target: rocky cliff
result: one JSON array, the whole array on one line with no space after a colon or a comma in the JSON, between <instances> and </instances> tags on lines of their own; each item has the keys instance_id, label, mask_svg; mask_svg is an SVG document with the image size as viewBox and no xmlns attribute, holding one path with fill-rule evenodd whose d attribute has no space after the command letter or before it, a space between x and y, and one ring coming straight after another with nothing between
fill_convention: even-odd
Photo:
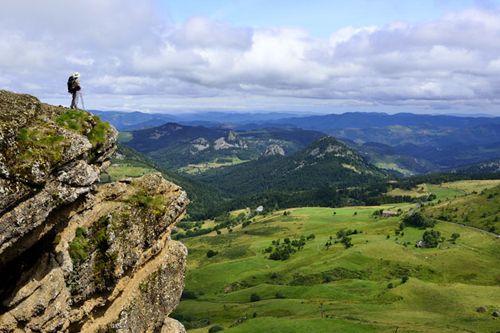
<instances>
[{"instance_id":1,"label":"rocky cliff","mask_svg":"<svg viewBox=\"0 0 500 333\"><path fill-rule=\"evenodd\" d=\"M167 181L158 173L128 181L96 186L99 176L116 147L117 131L87 112L42 104L32 96L0 91L0 332L184 332L182 325L168 317L178 303L182 292L187 251L183 245L170 239L170 230L184 214L188 201L186 194L181 188Z\"/></svg>"}]
</instances>

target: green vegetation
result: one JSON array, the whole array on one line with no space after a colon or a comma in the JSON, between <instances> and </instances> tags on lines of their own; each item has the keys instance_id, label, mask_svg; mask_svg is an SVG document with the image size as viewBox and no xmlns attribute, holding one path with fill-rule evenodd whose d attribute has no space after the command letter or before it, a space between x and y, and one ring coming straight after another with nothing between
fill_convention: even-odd
<instances>
[{"instance_id":1,"label":"green vegetation","mask_svg":"<svg viewBox=\"0 0 500 333\"><path fill-rule=\"evenodd\" d=\"M163 214L165 210L164 199L161 195L156 196L152 196L148 195L143 192L139 192L129 197L127 200L130 204L138 206L144 208L153 212L153 214L159 215Z\"/></svg>"},{"instance_id":2,"label":"green vegetation","mask_svg":"<svg viewBox=\"0 0 500 333\"><path fill-rule=\"evenodd\" d=\"M211 187L186 178L183 176L171 171L162 169L158 166L149 158L124 145L119 144L117 152L111 160L112 164L105 174L101 175L101 182L107 182L114 181L129 177L137 177L154 172L161 172L164 177L169 180L182 187L188 194L191 201L188 210L187 219L200 219L213 217L221 213L224 208L222 204L223 199L216 189Z\"/></svg>"},{"instance_id":3,"label":"green vegetation","mask_svg":"<svg viewBox=\"0 0 500 333\"><path fill-rule=\"evenodd\" d=\"M118 137L118 142L121 143L125 143L133 139L133 134L130 132L124 132L120 131Z\"/></svg>"},{"instance_id":4,"label":"green vegetation","mask_svg":"<svg viewBox=\"0 0 500 333\"><path fill-rule=\"evenodd\" d=\"M104 143L106 139L107 133L110 127L109 123L105 122L102 122L99 117L95 116L93 116L94 125L93 127L87 136L91 144L95 147Z\"/></svg>"},{"instance_id":5,"label":"green vegetation","mask_svg":"<svg viewBox=\"0 0 500 333\"><path fill-rule=\"evenodd\" d=\"M106 168L106 173L109 177L110 182L116 181L127 178L135 178L143 176L152 173L157 172L157 170L147 167L134 165L129 163L123 163L119 164L115 164L111 165L107 170Z\"/></svg>"},{"instance_id":6,"label":"green vegetation","mask_svg":"<svg viewBox=\"0 0 500 333\"><path fill-rule=\"evenodd\" d=\"M107 182L124 178L140 176L157 170L162 172L165 178L181 186L188 194L191 200L186 218L190 220L213 218L224 212L249 207L263 206L268 210L307 206L334 207L361 205L376 205L409 202L433 202L466 195L461 184L457 189L447 183L452 180L470 179L474 175L464 174L438 174L391 180L380 175L378 170L364 163L357 154L344 145L333 139L318 143L292 156L286 157L270 157L233 166L210 170L201 175L179 174L174 171L163 169L149 157L141 154L126 146L119 145L118 152L112 160L112 166L102 179ZM335 146L345 157L339 158L326 155L319 159L319 164L311 154L314 149L324 150ZM495 181L475 181L469 181L469 188L491 186ZM342 164L353 165L360 174L349 168L344 168ZM190 236L200 235L209 231L205 231L190 232ZM447 182L446 186L440 183Z\"/></svg>"},{"instance_id":7,"label":"green vegetation","mask_svg":"<svg viewBox=\"0 0 500 333\"><path fill-rule=\"evenodd\" d=\"M82 133L87 127L90 119L90 115L86 112L73 109L71 109L66 111L55 119L56 124L63 127L70 129L76 132Z\"/></svg>"},{"instance_id":8,"label":"green vegetation","mask_svg":"<svg viewBox=\"0 0 500 333\"><path fill-rule=\"evenodd\" d=\"M73 262L77 264L83 261L88 257L89 251L91 247L89 240L87 238L87 232L85 229L78 227L76 230L74 239L72 241L69 245L69 253L71 258Z\"/></svg>"},{"instance_id":9,"label":"green vegetation","mask_svg":"<svg viewBox=\"0 0 500 333\"><path fill-rule=\"evenodd\" d=\"M269 253L269 259L274 260L285 260L289 259L291 255L303 249L306 243L306 236L301 236L300 238L291 240L287 236L282 243L280 239L272 241L272 245L268 247L264 250L265 253Z\"/></svg>"},{"instance_id":10,"label":"green vegetation","mask_svg":"<svg viewBox=\"0 0 500 333\"><path fill-rule=\"evenodd\" d=\"M214 326L213 326L209 329L208 333L214 333L219 332L224 330L224 328L220 326L216 325Z\"/></svg>"},{"instance_id":11,"label":"green vegetation","mask_svg":"<svg viewBox=\"0 0 500 333\"><path fill-rule=\"evenodd\" d=\"M319 132L300 129L280 129L274 128L234 132L228 129L218 128L210 128L199 126L189 126L172 123L168 123L159 127L135 131L121 136L121 142L145 154L152 159L163 169L178 171L189 174L205 173L207 170L218 169L224 166L233 165L260 158L270 144L278 144L287 154L296 152L312 142L324 136L324 134Z\"/></svg>"},{"instance_id":12,"label":"green vegetation","mask_svg":"<svg viewBox=\"0 0 500 333\"><path fill-rule=\"evenodd\" d=\"M110 127L109 123L101 121L99 117L84 111L71 109L56 117L55 122L60 126L74 131L82 135L86 135L91 143L95 147L104 143L106 139L107 133Z\"/></svg>"},{"instance_id":13,"label":"green vegetation","mask_svg":"<svg viewBox=\"0 0 500 333\"><path fill-rule=\"evenodd\" d=\"M440 242L441 240L441 234L439 231L433 230L426 230L423 235L422 238L422 242L423 240L424 247L432 248L436 248Z\"/></svg>"},{"instance_id":14,"label":"green vegetation","mask_svg":"<svg viewBox=\"0 0 500 333\"><path fill-rule=\"evenodd\" d=\"M412 210L412 212L403 218L402 223L401 221L400 228L403 229L407 226L411 226L412 227L425 229L426 228L432 227L436 224L435 223L434 221L426 218L419 212L413 212Z\"/></svg>"},{"instance_id":15,"label":"green vegetation","mask_svg":"<svg viewBox=\"0 0 500 333\"><path fill-rule=\"evenodd\" d=\"M107 291L114 286L115 281L114 272L116 257L115 253L109 253L108 250L110 246L109 239L109 234L108 227L111 219L107 216L103 216L87 230L78 227L75 232L75 236L69 245L69 253L75 267L78 269L78 266L89 259L91 254L94 254L92 263L93 265L93 272L96 283L96 291L99 292Z\"/></svg>"},{"instance_id":16,"label":"green vegetation","mask_svg":"<svg viewBox=\"0 0 500 333\"><path fill-rule=\"evenodd\" d=\"M56 164L61 161L65 145L64 137L55 129L46 127L38 127L36 128L21 128L18 135L20 155L18 159L21 163L20 167L28 168L36 161L42 161L45 163Z\"/></svg>"},{"instance_id":17,"label":"green vegetation","mask_svg":"<svg viewBox=\"0 0 500 333\"><path fill-rule=\"evenodd\" d=\"M476 190L469 184L468 194L446 201L438 202L431 206L425 208L424 213L428 218L440 221L458 223L482 229L498 234L500 231L500 185L495 186L495 184L500 184L499 180L488 184L495 187L489 188L485 187L485 182L479 183L479 187L483 190Z\"/></svg>"},{"instance_id":18,"label":"green vegetation","mask_svg":"<svg viewBox=\"0 0 500 333\"><path fill-rule=\"evenodd\" d=\"M206 333L213 326L221 326L228 332L330 332L337 330L343 332L426 332L494 332L498 324L489 313L477 313L476 309L482 305L490 309L500 308L500 304L495 295L500 292L499 282L500 268L498 256L499 246L496 238L483 232L455 224L437 223L431 231L407 226L402 233L399 227L403 217L378 218L372 215L377 210L402 210L405 217L416 205L402 203L382 206L362 207L288 209L289 215L281 211L253 217L252 223L243 228L241 224L231 226L233 232L213 232L184 240L189 249L186 289L197 295L196 299L184 299L174 314L193 333ZM277 239L300 239L301 235L313 235L304 247L285 260L269 260L265 249ZM431 243L435 240L440 246L433 248L418 248L414 245L421 240ZM340 240L348 236L353 247L346 247ZM207 260L207 250L218 251L217 255ZM200 229L213 224L213 220L199 224ZM426 213L432 206L420 208ZM324 243L332 243L327 250Z\"/></svg>"},{"instance_id":19,"label":"green vegetation","mask_svg":"<svg viewBox=\"0 0 500 333\"><path fill-rule=\"evenodd\" d=\"M258 195L264 191L271 191L285 193L293 196L298 192L316 189L333 189L332 194L336 194L336 189L340 189L372 183L384 179L384 173L365 162L363 158L344 144L331 137L326 137L316 141L304 149L290 156L285 157L279 156L265 158L231 167L218 170L212 170L199 176L198 179L215 187L229 196L234 196L236 192L240 196L247 196ZM335 201L332 197L330 204Z\"/></svg>"}]
</instances>

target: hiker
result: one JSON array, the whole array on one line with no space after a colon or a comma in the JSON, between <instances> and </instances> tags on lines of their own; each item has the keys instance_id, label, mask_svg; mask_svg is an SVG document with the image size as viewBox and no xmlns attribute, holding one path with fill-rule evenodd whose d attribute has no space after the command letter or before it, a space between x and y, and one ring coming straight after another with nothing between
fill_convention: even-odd
<instances>
[{"instance_id":1,"label":"hiker","mask_svg":"<svg viewBox=\"0 0 500 333\"><path fill-rule=\"evenodd\" d=\"M67 84L68 88L68 92L72 94L72 100L70 108L75 109L77 109L77 105L78 93L81 89L80 82L80 75L78 72L74 72L69 78Z\"/></svg>"}]
</instances>

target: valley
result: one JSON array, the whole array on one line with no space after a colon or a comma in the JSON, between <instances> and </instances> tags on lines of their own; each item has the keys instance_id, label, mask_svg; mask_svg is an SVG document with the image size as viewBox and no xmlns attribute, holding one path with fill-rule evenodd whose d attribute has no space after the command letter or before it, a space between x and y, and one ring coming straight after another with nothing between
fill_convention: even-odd
<instances>
[{"instance_id":1,"label":"valley","mask_svg":"<svg viewBox=\"0 0 500 333\"><path fill-rule=\"evenodd\" d=\"M0 333L500 333L500 4L500 0L260 1L255 0L169 1L153 0L63 1L3 0L0 13L0 301Z\"/></svg>"},{"instance_id":2,"label":"valley","mask_svg":"<svg viewBox=\"0 0 500 333\"><path fill-rule=\"evenodd\" d=\"M499 240L496 236L456 224L439 222L431 229L440 232L442 238L436 248L418 248L414 245L421 239L425 230L411 227L400 229L401 216L385 217L374 215L379 210L400 212L403 216L416 207L414 203L402 203L389 205L334 208L300 208L275 211L249 218L247 223L231 225L201 236L183 239L189 250L188 271L183 300L174 315L193 333L207 333L211 327L222 326L226 332L333 332L496 332L499 320L491 315L500 305L497 295L500 291ZM439 209L459 199L464 210L478 205L471 200L475 192L496 193L489 199L494 210L487 212L488 218L499 217L500 181L478 182L470 181L449 183L438 186L421 185L437 196L435 200L424 205L422 211ZM296 239L302 236L306 239L303 249L291 254L287 260L270 260L266 250L275 240ZM357 230L351 237L352 247L346 248L338 238L338 231ZM230 216L236 220L251 211L237 211ZM217 225L212 221L206 221L200 228Z\"/></svg>"},{"instance_id":3,"label":"valley","mask_svg":"<svg viewBox=\"0 0 500 333\"><path fill-rule=\"evenodd\" d=\"M111 181L161 171L165 178L184 186L192 201L185 218L172 232L172 238L184 242L189 251L186 285L181 302L173 315L192 333L235 332L407 332L497 332L500 304L495 296L500 290L499 234L500 226L500 182L494 145L490 155L480 144L468 145L458 141L441 146L432 136L442 133L446 136L459 130L418 132L391 124L389 130L398 134L391 139L381 130L346 131L342 133L376 133L385 138L383 142L365 142L358 137L338 139L319 132L294 128L251 128L236 130L217 127L192 126L169 123L159 127L121 133L122 142L106 174ZM485 158L486 162L478 162L473 154Z\"/></svg>"}]
</instances>

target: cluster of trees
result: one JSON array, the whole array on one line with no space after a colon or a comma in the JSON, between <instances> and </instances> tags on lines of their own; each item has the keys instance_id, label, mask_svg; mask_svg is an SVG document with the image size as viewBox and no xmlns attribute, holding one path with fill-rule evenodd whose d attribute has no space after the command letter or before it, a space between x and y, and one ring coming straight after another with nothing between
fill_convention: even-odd
<instances>
[{"instance_id":1,"label":"cluster of trees","mask_svg":"<svg viewBox=\"0 0 500 333\"><path fill-rule=\"evenodd\" d=\"M415 211L411 213L404 217L400 225L400 229L402 230L407 226L424 229L427 228L431 228L435 226L435 221L426 217L419 212Z\"/></svg>"},{"instance_id":2,"label":"cluster of trees","mask_svg":"<svg viewBox=\"0 0 500 333\"><path fill-rule=\"evenodd\" d=\"M325 247L327 250L334 244L340 243L343 244L346 249L347 249L353 246L352 242L352 238L348 236L359 234L357 233L362 233L362 231L358 231L357 229L352 230L350 229L341 229L343 230L339 230L336 234L336 238L334 241L332 236L330 236L328 241L325 243Z\"/></svg>"},{"instance_id":3,"label":"cluster of trees","mask_svg":"<svg viewBox=\"0 0 500 333\"><path fill-rule=\"evenodd\" d=\"M266 248L263 253L269 253L269 259L274 260L286 260L290 258L290 256L298 251L302 250L305 245L307 240L311 240L315 238L315 234L311 234L306 237L304 235L297 239L285 238L282 242L280 239L272 241L272 245Z\"/></svg>"},{"instance_id":4,"label":"cluster of trees","mask_svg":"<svg viewBox=\"0 0 500 333\"><path fill-rule=\"evenodd\" d=\"M436 248L442 240L440 232L435 230L426 230L422 236L422 240L424 247L431 248Z\"/></svg>"},{"instance_id":5,"label":"cluster of trees","mask_svg":"<svg viewBox=\"0 0 500 333\"><path fill-rule=\"evenodd\" d=\"M203 228L203 221L184 221L178 224L177 227L185 231L182 233L177 231L172 233L174 239L178 240L186 238L194 237L210 233L210 232L215 231L219 234L221 234L221 230L225 228L230 232L232 232L232 228L237 225L241 224L243 228L247 227L252 223L252 219L257 213L253 211L248 214L241 213L235 217L231 216L230 212L226 212L216 217L214 220L216 224L214 227L208 228Z\"/></svg>"}]
</instances>

